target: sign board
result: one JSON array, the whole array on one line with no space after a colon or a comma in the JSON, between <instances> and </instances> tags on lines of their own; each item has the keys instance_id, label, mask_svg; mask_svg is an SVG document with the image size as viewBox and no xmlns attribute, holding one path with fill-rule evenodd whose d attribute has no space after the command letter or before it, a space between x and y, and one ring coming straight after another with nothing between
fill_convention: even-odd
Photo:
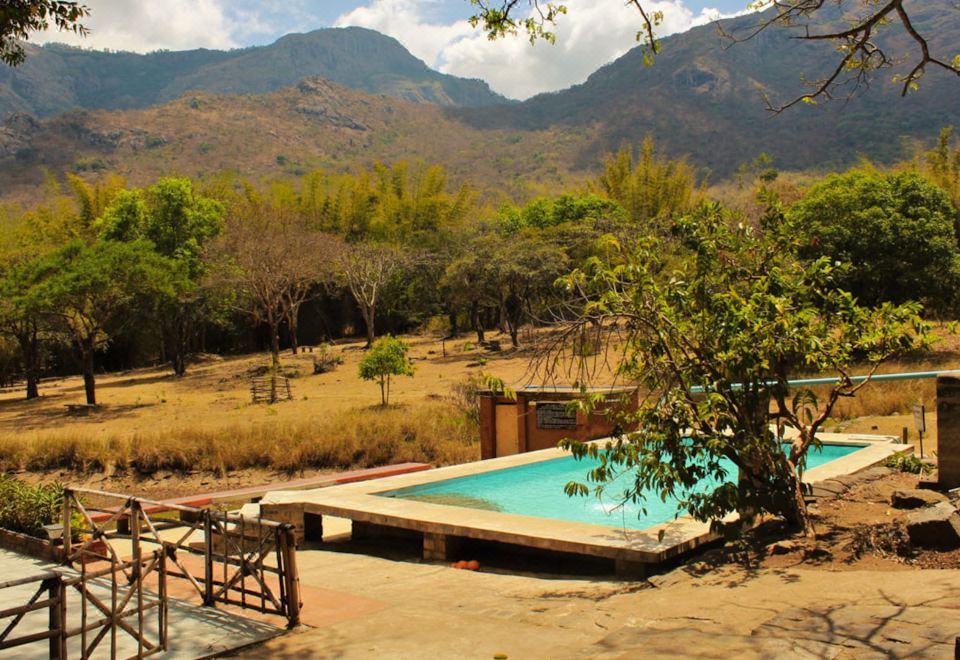
<instances>
[{"instance_id":1,"label":"sign board","mask_svg":"<svg viewBox=\"0 0 960 660\"><path fill-rule=\"evenodd\" d=\"M925 421L925 407L921 404L912 404L912 411L914 418L916 430L920 433L926 432Z\"/></svg>"},{"instance_id":2,"label":"sign board","mask_svg":"<svg viewBox=\"0 0 960 660\"><path fill-rule=\"evenodd\" d=\"M569 411L566 403L537 402L536 406L537 428L542 429L573 430L577 429L577 417L575 412Z\"/></svg>"}]
</instances>

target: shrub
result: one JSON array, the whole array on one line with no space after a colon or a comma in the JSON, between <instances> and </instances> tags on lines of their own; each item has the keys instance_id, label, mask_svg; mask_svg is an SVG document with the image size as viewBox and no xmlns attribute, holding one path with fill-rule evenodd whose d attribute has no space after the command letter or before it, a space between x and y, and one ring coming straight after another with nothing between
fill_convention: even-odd
<instances>
[{"instance_id":1,"label":"shrub","mask_svg":"<svg viewBox=\"0 0 960 660\"><path fill-rule=\"evenodd\" d=\"M341 355L333 352L329 344L323 343L318 348L313 360L313 370L314 374L320 374L333 371L344 362Z\"/></svg>"},{"instance_id":2,"label":"shrub","mask_svg":"<svg viewBox=\"0 0 960 660\"><path fill-rule=\"evenodd\" d=\"M0 474L0 527L13 531L44 539L43 526L60 521L63 491L63 487L60 483L32 486L4 474Z\"/></svg>"},{"instance_id":3,"label":"shrub","mask_svg":"<svg viewBox=\"0 0 960 660\"><path fill-rule=\"evenodd\" d=\"M896 452L887 458L884 462L884 466L903 472L915 474L928 473L932 468L915 455L907 452Z\"/></svg>"}]
</instances>

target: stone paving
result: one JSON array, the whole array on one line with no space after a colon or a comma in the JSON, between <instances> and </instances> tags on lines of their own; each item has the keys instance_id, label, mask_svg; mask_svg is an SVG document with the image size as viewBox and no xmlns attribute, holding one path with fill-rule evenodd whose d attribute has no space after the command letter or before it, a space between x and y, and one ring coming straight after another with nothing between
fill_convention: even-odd
<instances>
[{"instance_id":1,"label":"stone paving","mask_svg":"<svg viewBox=\"0 0 960 660\"><path fill-rule=\"evenodd\" d=\"M640 582L509 572L469 572L413 559L385 559L352 552L333 544L331 550L309 549L297 553L303 585L326 590L323 606L330 616L314 611L311 625L243 653L247 657L298 658L491 658L499 652L511 658L622 658L655 657L759 658L791 657L810 658L953 657L955 639L960 633L960 570L829 571L806 567L750 571L730 566L697 572L695 564Z\"/></svg>"},{"instance_id":2,"label":"stone paving","mask_svg":"<svg viewBox=\"0 0 960 660\"><path fill-rule=\"evenodd\" d=\"M199 658L265 640L278 634L282 629L274 625L244 617L219 609L209 608L177 598L169 598L168 652L156 657L171 658ZM78 573L52 563L26 557L0 549L0 582L25 577L53 569L71 575ZM26 604L39 585L33 584L0 590L0 610ZM0 656L5 660L24 660L47 657L47 641L40 642L0 652ZM44 609L26 615L13 636L17 636L47 630L48 612ZM79 627L81 618L79 593L71 589L68 593L68 625L73 628ZM118 631L118 657L129 657L137 653L136 641L124 632ZM105 603L111 602L109 582L101 580L91 585L93 593ZM155 610L149 610L146 616L149 639L156 640L156 621ZM93 658L110 658L109 636L98 645ZM68 641L68 657L80 658L80 637L75 637ZM100 616L92 605L88 611L91 622ZM12 619L0 620L0 630L6 627ZM135 616L127 621L137 622ZM91 632L89 640L96 634Z\"/></svg>"}]
</instances>

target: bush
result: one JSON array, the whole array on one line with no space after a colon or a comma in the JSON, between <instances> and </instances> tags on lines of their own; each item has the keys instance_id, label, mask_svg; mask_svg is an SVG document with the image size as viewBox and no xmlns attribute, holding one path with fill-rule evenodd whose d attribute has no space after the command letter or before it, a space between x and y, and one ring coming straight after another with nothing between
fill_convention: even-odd
<instances>
[{"instance_id":1,"label":"bush","mask_svg":"<svg viewBox=\"0 0 960 660\"><path fill-rule=\"evenodd\" d=\"M43 525L53 524L60 521L63 492L63 487L60 483L32 486L13 478L6 474L0 474L0 527L12 531L39 538L44 538Z\"/></svg>"},{"instance_id":2,"label":"bush","mask_svg":"<svg viewBox=\"0 0 960 660\"><path fill-rule=\"evenodd\" d=\"M884 462L884 466L903 472L914 474L928 473L932 468L915 455L907 452L896 452L887 458Z\"/></svg>"},{"instance_id":3,"label":"bush","mask_svg":"<svg viewBox=\"0 0 960 660\"><path fill-rule=\"evenodd\" d=\"M329 344L323 343L318 348L313 360L313 374L321 374L333 371L344 362L341 354L334 354Z\"/></svg>"}]
</instances>

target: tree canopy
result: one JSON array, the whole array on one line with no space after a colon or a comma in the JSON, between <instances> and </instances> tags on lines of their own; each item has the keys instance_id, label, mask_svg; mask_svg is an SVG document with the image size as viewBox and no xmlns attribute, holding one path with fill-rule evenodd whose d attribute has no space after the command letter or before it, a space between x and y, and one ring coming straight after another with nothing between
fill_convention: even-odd
<instances>
[{"instance_id":1,"label":"tree canopy","mask_svg":"<svg viewBox=\"0 0 960 660\"><path fill-rule=\"evenodd\" d=\"M779 214L771 212L762 228L754 227L712 202L674 220L670 239L648 237L633 245L614 245L609 257L596 256L561 281L580 302L558 345L582 384L589 382L592 361L608 359L606 350L586 358L578 347L591 332L620 354L617 373L625 382L635 384L642 396L638 411L623 418L624 427L637 429L604 444L565 443L578 456L592 455L600 463L588 476L600 493L610 484L627 484L621 497L641 504L651 493L665 501L676 499L679 511L717 524L734 511L745 520L755 513L770 512L810 531L800 480L808 452L817 444L816 434L838 399L863 387L851 378L851 367L862 362L871 374L884 361L922 344L926 328L918 318L919 305L865 307L836 285L834 264L824 257L807 264L793 256L795 245ZM790 391L787 380L806 370L836 375L836 382L820 400L810 390ZM770 428L772 420L797 431L786 450ZM569 484L569 493L587 494L588 484ZM598 403L588 397L584 406ZM544 364L556 364L555 355Z\"/></svg>"},{"instance_id":2,"label":"tree canopy","mask_svg":"<svg viewBox=\"0 0 960 660\"><path fill-rule=\"evenodd\" d=\"M863 304L873 306L887 301L898 303L919 299L932 309L943 310L950 306L960 284L960 263L955 225L957 214L947 194L918 173L910 172L885 173L868 169L860 169L841 174L832 174L814 185L787 215L799 243L799 255L810 260L823 256L845 265L834 273L839 285L853 294Z\"/></svg>"}]
</instances>

